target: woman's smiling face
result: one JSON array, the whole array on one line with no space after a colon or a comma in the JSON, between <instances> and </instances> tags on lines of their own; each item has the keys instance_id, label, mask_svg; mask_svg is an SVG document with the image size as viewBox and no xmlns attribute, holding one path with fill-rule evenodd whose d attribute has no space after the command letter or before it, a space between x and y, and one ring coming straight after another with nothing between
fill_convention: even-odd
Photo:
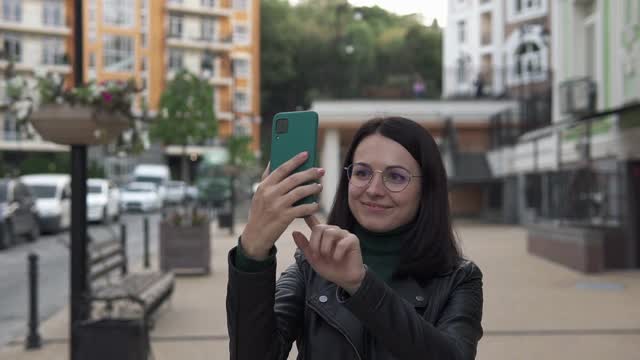
<instances>
[{"instance_id":1,"label":"woman's smiling face","mask_svg":"<svg viewBox=\"0 0 640 360\"><path fill-rule=\"evenodd\" d=\"M400 167L406 169L413 176L421 176L421 170L419 164L403 146L393 140L378 134L373 134L363 139L355 150L352 162L354 164L359 163L369 165L375 172L369 184L365 186L359 186L349 183L348 200L350 210L360 225L373 232L386 232L408 223L414 219L420 204L421 196L421 177L412 177L404 190L397 192L390 191L385 186L380 172L391 167Z\"/></svg>"}]
</instances>

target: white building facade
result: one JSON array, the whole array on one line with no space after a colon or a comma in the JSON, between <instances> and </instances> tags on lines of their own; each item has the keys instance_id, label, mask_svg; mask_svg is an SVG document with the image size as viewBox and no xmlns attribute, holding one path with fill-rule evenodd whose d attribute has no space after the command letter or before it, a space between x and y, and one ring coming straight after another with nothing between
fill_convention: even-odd
<instances>
[{"instance_id":1,"label":"white building facade","mask_svg":"<svg viewBox=\"0 0 640 360\"><path fill-rule=\"evenodd\" d=\"M448 0L448 21L444 33L443 97L488 97L521 96L520 86L535 87L537 83L545 83L550 81L550 33L549 18L551 11L549 0Z\"/></svg>"},{"instance_id":2,"label":"white building facade","mask_svg":"<svg viewBox=\"0 0 640 360\"><path fill-rule=\"evenodd\" d=\"M595 272L611 268L640 268L640 172L640 57L640 0L558 0L549 2L551 17L551 39L553 76L551 125L521 134L515 144L495 149L488 153L493 176L517 179L519 222L529 224L529 250L534 253L582 271Z\"/></svg>"},{"instance_id":3,"label":"white building facade","mask_svg":"<svg viewBox=\"0 0 640 360\"><path fill-rule=\"evenodd\" d=\"M72 31L67 20L67 5L65 0L1 0L0 15L0 40L4 57L0 59L0 104L8 105L7 83L5 73L9 64L9 57L13 62L14 75L21 78L28 79L30 74L37 70L57 73L63 76L67 76L72 72L69 62L68 45ZM33 139L28 139L23 132L19 132L14 112L0 109L0 151L6 150L21 151L66 151L66 147L59 146L39 140L37 134Z\"/></svg>"}]
</instances>

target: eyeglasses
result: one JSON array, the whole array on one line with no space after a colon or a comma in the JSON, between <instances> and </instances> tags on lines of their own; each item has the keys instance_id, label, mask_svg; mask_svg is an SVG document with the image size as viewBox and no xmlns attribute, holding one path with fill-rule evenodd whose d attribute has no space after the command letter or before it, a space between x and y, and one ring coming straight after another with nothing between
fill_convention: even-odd
<instances>
[{"instance_id":1,"label":"eyeglasses","mask_svg":"<svg viewBox=\"0 0 640 360\"><path fill-rule=\"evenodd\" d=\"M352 185L360 187L365 187L370 184L376 172L381 173L382 177L383 183L388 190L392 192L399 192L404 190L409 184L412 178L417 177L423 177L416 175L412 175L409 171L402 167L396 166L389 167L382 171L373 169L368 164L360 163L355 163L343 168L346 170L349 181Z\"/></svg>"}]
</instances>

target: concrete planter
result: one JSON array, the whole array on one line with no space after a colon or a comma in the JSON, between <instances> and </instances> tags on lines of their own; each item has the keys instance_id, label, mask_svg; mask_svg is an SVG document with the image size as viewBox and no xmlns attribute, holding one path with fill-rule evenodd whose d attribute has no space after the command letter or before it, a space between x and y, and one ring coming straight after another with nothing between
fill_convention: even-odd
<instances>
[{"instance_id":1,"label":"concrete planter","mask_svg":"<svg viewBox=\"0 0 640 360\"><path fill-rule=\"evenodd\" d=\"M160 221L160 247L159 251L160 259L160 268L164 271L172 271L176 273L195 272L210 273L211 252L210 237L210 224L208 221L196 226L178 226L172 223L165 221Z\"/></svg>"},{"instance_id":2,"label":"concrete planter","mask_svg":"<svg viewBox=\"0 0 640 360\"><path fill-rule=\"evenodd\" d=\"M88 106L73 106L66 104L47 104L42 106L31 115L30 122L44 140L64 145L98 145L107 144L113 141L125 130L130 127L129 119L118 113L99 112Z\"/></svg>"}]
</instances>

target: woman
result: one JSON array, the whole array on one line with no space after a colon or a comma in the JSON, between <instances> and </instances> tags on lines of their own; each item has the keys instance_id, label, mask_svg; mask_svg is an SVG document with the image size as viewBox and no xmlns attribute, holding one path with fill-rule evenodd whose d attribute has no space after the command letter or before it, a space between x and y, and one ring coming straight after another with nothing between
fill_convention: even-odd
<instances>
[{"instance_id":1,"label":"woman","mask_svg":"<svg viewBox=\"0 0 640 360\"><path fill-rule=\"evenodd\" d=\"M229 279L227 299L227 311L231 359L286 359L295 340L299 352L298 359L395 359L404 360L427 359L474 359L478 342L482 335L482 274L475 264L462 258L453 235L449 213L446 173L435 141L422 126L406 118L392 117L369 120L358 130L345 157L344 170L327 224L320 224L313 214L318 210L318 204L292 205L301 198L319 193L322 186L308 183L322 178L324 169L312 169L290 175L306 158L305 154L298 155L269 174L266 172L251 205L251 215L237 246L229 253ZM310 236L294 231L293 239L298 247L294 263L275 281L275 243L295 217L304 217L310 229Z\"/></svg>"}]
</instances>

